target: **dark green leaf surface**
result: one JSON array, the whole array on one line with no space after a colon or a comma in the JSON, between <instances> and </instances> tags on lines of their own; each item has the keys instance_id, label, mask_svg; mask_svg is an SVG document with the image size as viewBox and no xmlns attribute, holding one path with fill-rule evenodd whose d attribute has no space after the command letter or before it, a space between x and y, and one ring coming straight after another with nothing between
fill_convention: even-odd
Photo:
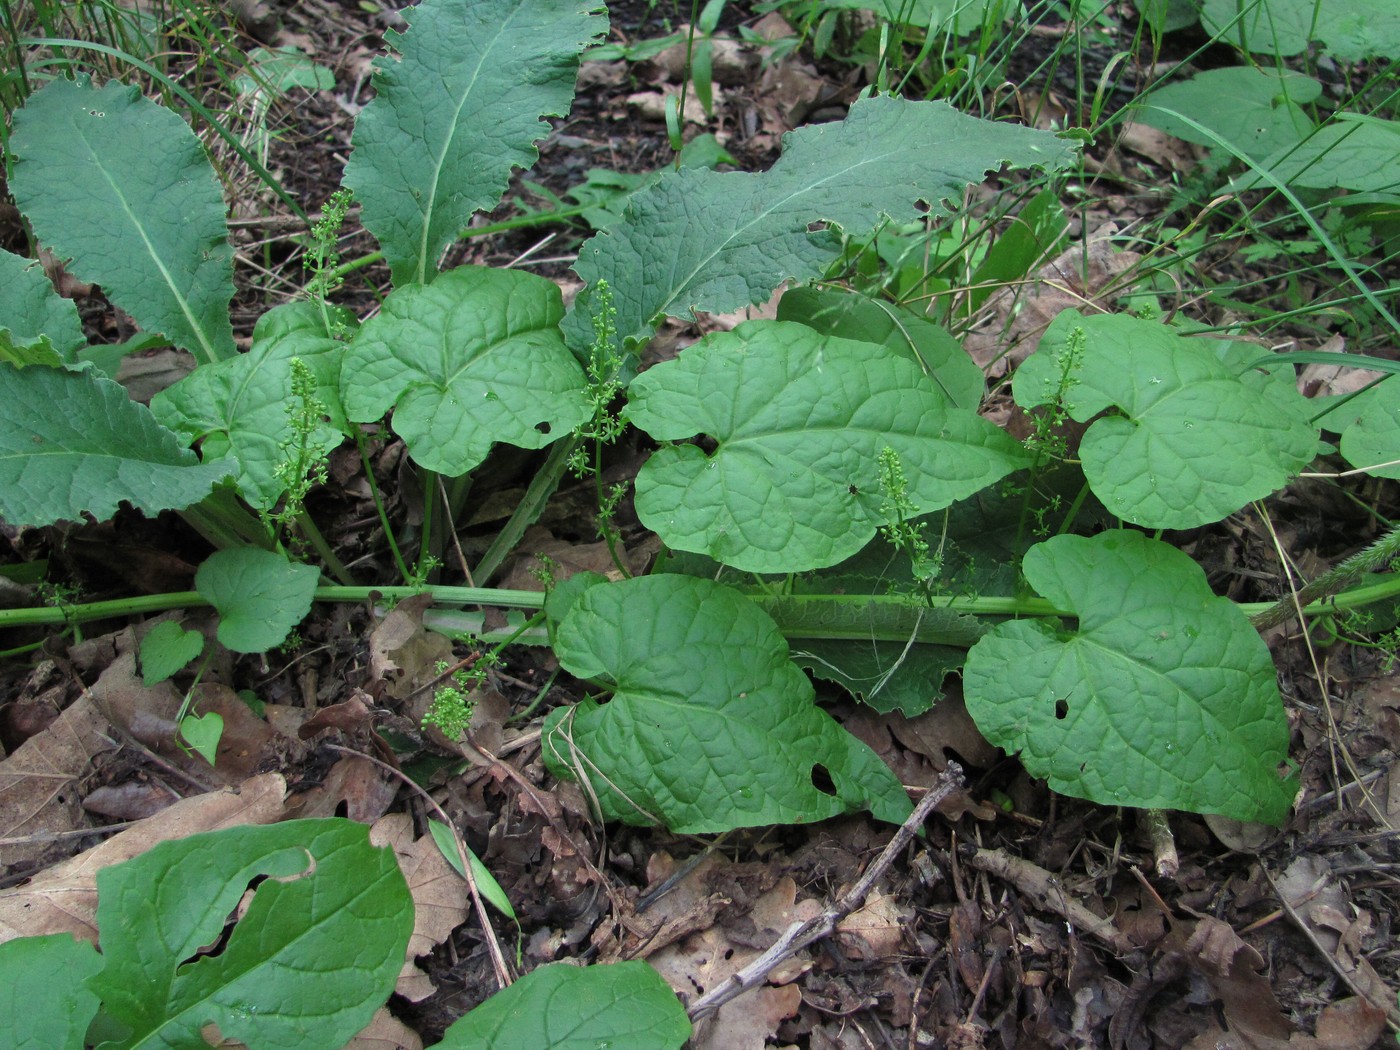
<instances>
[{"instance_id":1,"label":"dark green leaf surface","mask_svg":"<svg viewBox=\"0 0 1400 1050\"><path fill-rule=\"evenodd\" d=\"M131 1036L107 1047L111 1050L200 1047L202 1027L215 1022L223 1036L262 1050L338 1050L365 1025L393 988L413 926L413 903L392 851L370 846L367 826L342 819L292 821L270 826L239 827L163 843L131 861L99 871L97 920L106 967L92 983L108 1014L131 1029ZM199 951L216 941L251 880L266 874L219 954L204 956Z\"/></svg>"},{"instance_id":2,"label":"dark green leaf surface","mask_svg":"<svg viewBox=\"0 0 1400 1050\"><path fill-rule=\"evenodd\" d=\"M29 218L40 241L61 257L72 258L71 271L84 280L99 284L146 331L158 332L207 362L233 355L234 346L228 308L233 292L232 266L221 190L198 138L178 115L142 97L137 89L112 81L100 89L60 79L35 92L15 115L15 129L9 145L18 158L8 183L22 212Z\"/></svg>"},{"instance_id":3,"label":"dark green leaf surface","mask_svg":"<svg viewBox=\"0 0 1400 1050\"><path fill-rule=\"evenodd\" d=\"M235 652L260 653L281 644L293 628L303 620L310 609L320 573L315 566L291 563L281 554L247 547L218 550L201 564L195 578L196 589L219 613L218 640Z\"/></svg>"},{"instance_id":4,"label":"dark green leaf surface","mask_svg":"<svg viewBox=\"0 0 1400 1050\"><path fill-rule=\"evenodd\" d=\"M415 463L448 476L462 475L480 462L495 442L502 441L526 448L539 448L567 434L587 417L584 371L565 345L558 324L563 315L561 294L552 282L521 271L469 266L450 271L428 286L408 285L387 296L382 312L364 325L346 352L342 372L343 405L350 420L375 422L394 406L393 428L404 440Z\"/></svg>"},{"instance_id":5,"label":"dark green leaf surface","mask_svg":"<svg viewBox=\"0 0 1400 1050\"><path fill-rule=\"evenodd\" d=\"M347 427L340 405L339 385L343 345L327 335L317 304L302 302L276 307L261 316L255 327L250 351L228 360L201 367L151 400L151 410L162 423L200 443L201 453L207 463L227 457L237 466L240 492L254 506L271 510L286 488L276 474L276 467L291 455L283 449L295 438L289 411L297 408L291 394L293 357L301 359L317 379L316 396L326 405L328 418L314 431L311 441L328 451L336 447ZM353 319L337 314L343 322L352 323Z\"/></svg>"},{"instance_id":6,"label":"dark green leaf surface","mask_svg":"<svg viewBox=\"0 0 1400 1050\"><path fill-rule=\"evenodd\" d=\"M606 278L615 302L619 336L636 344L649 339L660 316L686 316L693 310L724 312L764 302L785 279L806 280L820 275L840 248L833 232L810 232L813 224L826 222L858 237L872 230L884 215L898 223L924 217L917 203L924 200L934 215L944 212L944 199L959 200L965 188L1004 163L1057 170L1073 160L1074 147L1048 133L964 116L942 102L911 102L882 95L856 102L842 122L807 126L784 137L784 154L769 171L757 174L686 169L671 173L633 197L622 220L586 242L575 269L591 286ZM584 310L571 319L570 339L578 347L587 347L592 335Z\"/></svg>"},{"instance_id":7,"label":"dark green leaf surface","mask_svg":"<svg viewBox=\"0 0 1400 1050\"><path fill-rule=\"evenodd\" d=\"M1233 603L1212 594L1201 569L1187 554L1138 533L1116 530L1089 537L1060 536L1033 547L1022 563L1027 580L1045 599L1079 614L1078 630L1059 629L1053 623L1025 620L1001 624L970 650L963 676L968 711L990 743L1019 754L1027 771L1057 791L1105 804L1222 814L1240 820L1280 823L1288 813L1296 784L1277 775L1287 758L1288 726L1268 649Z\"/></svg>"},{"instance_id":8,"label":"dark green leaf surface","mask_svg":"<svg viewBox=\"0 0 1400 1050\"><path fill-rule=\"evenodd\" d=\"M1137 120L1181 139L1214 148L1219 143L1173 115L1178 112L1203 125L1239 151L1258 160L1276 150L1296 147L1313 128L1313 122L1300 107L1315 100L1321 92L1321 83L1300 73L1242 66L1204 71L1184 81L1172 82L1146 96Z\"/></svg>"},{"instance_id":9,"label":"dark green leaf surface","mask_svg":"<svg viewBox=\"0 0 1400 1050\"><path fill-rule=\"evenodd\" d=\"M822 335L794 322L754 321L707 337L675 359L649 369L630 384L627 416L658 440L675 441L706 433L718 443L710 456L693 444L663 447L644 465L636 481L636 509L641 520L673 548L706 553L725 564L753 572L800 571L834 564L860 549L888 519L878 460L883 447L894 448L909 484L907 495L915 515L938 509L991 484L1028 461L1017 442L970 410L953 409L939 386L906 355L878 345Z\"/></svg>"},{"instance_id":10,"label":"dark green leaf surface","mask_svg":"<svg viewBox=\"0 0 1400 1050\"><path fill-rule=\"evenodd\" d=\"M60 520L80 520L85 511L102 520L111 517L123 499L149 514L163 509L182 509L202 499L232 468L224 463L202 465L177 435L159 425L145 407L131 400L123 387L110 380L37 366L18 369L0 363L0 468L0 517L12 526L51 524Z\"/></svg>"},{"instance_id":11,"label":"dark green leaf surface","mask_svg":"<svg viewBox=\"0 0 1400 1050\"><path fill-rule=\"evenodd\" d=\"M1319 418L1318 422L1323 428L1340 434L1339 451L1352 467L1365 470L1374 476L1400 479L1400 425L1400 377L1392 377L1361 393Z\"/></svg>"},{"instance_id":12,"label":"dark green leaf surface","mask_svg":"<svg viewBox=\"0 0 1400 1050\"><path fill-rule=\"evenodd\" d=\"M1184 337L1165 325L1124 315L1083 316L1071 309L1056 317L1037 350L1017 371L1012 387L1017 403L1028 408L1052 402L1058 389L1068 339L1075 328L1083 328L1086 344L1066 400L1070 415L1081 423L1116 407L1089 427L1078 450L1093 494L1118 518L1151 528L1189 528L1220 520L1251 501L1272 494L1308 463L1317 452L1317 430L1309 421L1308 405L1292 383L1244 366L1258 356L1257 348L1239 349L1217 340Z\"/></svg>"},{"instance_id":13,"label":"dark green leaf surface","mask_svg":"<svg viewBox=\"0 0 1400 1050\"><path fill-rule=\"evenodd\" d=\"M396 285L431 281L444 248L454 242L474 212L496 206L515 167L530 167L538 157L534 144L551 130L541 117L565 115L573 99L579 52L607 30L598 0L426 0L403 11L411 26L405 33L386 33L386 43L400 54L376 60L374 82L376 97L357 118L345 180L362 206L362 221L380 242Z\"/></svg>"},{"instance_id":14,"label":"dark green leaf surface","mask_svg":"<svg viewBox=\"0 0 1400 1050\"><path fill-rule=\"evenodd\" d=\"M0 1043L11 1050L83 1050L85 1034L97 1010L98 998L87 986L87 981L101 969L103 961L91 945L65 934L16 938L0 944Z\"/></svg>"},{"instance_id":15,"label":"dark green leaf surface","mask_svg":"<svg viewBox=\"0 0 1400 1050\"><path fill-rule=\"evenodd\" d=\"M581 967L560 963L542 966L482 1003L448 1028L433 1050L680 1050L692 1030L682 1005L656 971L643 961Z\"/></svg>"},{"instance_id":16,"label":"dark green leaf surface","mask_svg":"<svg viewBox=\"0 0 1400 1050\"><path fill-rule=\"evenodd\" d=\"M814 704L811 684L789 658L788 646L772 620L736 591L707 580L663 574L592 587L578 598L559 628L556 651L562 665L576 676L607 681L615 693L605 705L587 701L553 716L546 726L546 759L558 776L586 775L606 817L641 824L661 821L677 833L700 834L756 825L813 821L866 808L880 819L899 823L911 808L900 784L877 757ZM822 766L835 786L832 794L813 785L813 770Z\"/></svg>"}]
</instances>

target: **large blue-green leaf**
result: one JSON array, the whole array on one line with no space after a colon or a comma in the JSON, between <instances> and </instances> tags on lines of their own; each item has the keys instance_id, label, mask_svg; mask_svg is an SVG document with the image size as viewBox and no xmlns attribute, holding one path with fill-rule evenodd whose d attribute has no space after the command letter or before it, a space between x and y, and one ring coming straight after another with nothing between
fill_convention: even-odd
<instances>
[{"instance_id":1,"label":"large blue-green leaf","mask_svg":"<svg viewBox=\"0 0 1400 1050\"><path fill-rule=\"evenodd\" d=\"M672 547L705 553L726 564L754 572L798 571L832 565L860 549L891 517L892 493L881 489L881 450L894 449L907 482L904 509L908 517L941 508L994 482L1029 461L1019 443L968 409L953 409L939 385L907 355L876 344L826 336L795 322L753 321L711 336L635 379L629 389L628 418L656 438L670 442L705 433L718 443L711 455L691 444L662 447L644 466L637 479L636 509L643 522Z\"/></svg>"},{"instance_id":2,"label":"large blue-green leaf","mask_svg":"<svg viewBox=\"0 0 1400 1050\"><path fill-rule=\"evenodd\" d=\"M0 468L0 517L12 526L50 524L60 520L80 520L85 512L102 519L112 516L123 499L148 514L165 509L182 509L202 499L232 469L228 463L202 464L177 435L159 425L146 407L132 401L123 387L106 379L39 366L19 369L0 363Z\"/></svg>"},{"instance_id":3,"label":"large blue-green leaf","mask_svg":"<svg viewBox=\"0 0 1400 1050\"><path fill-rule=\"evenodd\" d=\"M98 997L87 988L87 981L102 968L102 960L91 945L63 933L54 936L16 938L0 945L0 1043L15 1050L84 1050L84 1037L98 1007Z\"/></svg>"},{"instance_id":4,"label":"large blue-green leaf","mask_svg":"<svg viewBox=\"0 0 1400 1050\"><path fill-rule=\"evenodd\" d=\"M1400 10L1392 0L1204 0L1201 10L1201 26L1224 41L1251 52L1287 56L1302 53L1311 41L1323 42L1330 53L1341 60L1356 61L1372 56L1400 57Z\"/></svg>"},{"instance_id":5,"label":"large blue-green leaf","mask_svg":"<svg viewBox=\"0 0 1400 1050\"><path fill-rule=\"evenodd\" d=\"M563 315L561 294L551 281L520 271L470 266L454 269L429 285L408 285L389 294L379 315L366 322L346 352L342 370L343 403L348 418L360 422L378 421L392 405L394 430L403 438L415 463L451 477L463 474L481 461L495 442L503 441L525 448L539 448L561 437L582 423L588 414L583 370L565 345L558 324Z\"/></svg>"},{"instance_id":6,"label":"large blue-green leaf","mask_svg":"<svg viewBox=\"0 0 1400 1050\"><path fill-rule=\"evenodd\" d=\"M1236 605L1212 594L1201 568L1184 552L1135 532L1110 531L1091 537L1059 536L1033 547L1022 562L1026 579L1045 599L1079 614L1077 631L1033 619L1000 624L970 650L963 675L968 712L991 744L1019 754L1028 772L1059 792L1106 804L1223 814L1240 820L1279 823L1288 813L1295 785L1278 774L1287 757L1289 730L1269 651Z\"/></svg>"},{"instance_id":7,"label":"large blue-green leaf","mask_svg":"<svg viewBox=\"0 0 1400 1050\"><path fill-rule=\"evenodd\" d=\"M289 449L295 437L292 415L299 407L292 395L292 361L299 358L316 378L316 398L323 404L325 417L310 436L310 443L328 451L338 445L346 426L339 396L342 345L327 334L318 306L308 301L280 306L263 314L255 326L250 352L199 369L152 399L151 410L163 424L185 435L191 443L199 442L204 461L212 462L228 456L237 466L240 491L253 505L271 509L286 489L286 479L277 477L277 467L289 458Z\"/></svg>"},{"instance_id":8,"label":"large blue-green leaf","mask_svg":"<svg viewBox=\"0 0 1400 1050\"><path fill-rule=\"evenodd\" d=\"M379 239L396 284L431 281L444 248L454 242L474 212L496 206L515 167L530 167L538 156L534 144L551 130L541 116L566 114L573 98L580 51L607 30L599 0L425 0L403 11L411 28L385 37L400 56L378 59L374 81L377 96L358 117L344 180L362 204L362 223Z\"/></svg>"},{"instance_id":9,"label":"large blue-green leaf","mask_svg":"<svg viewBox=\"0 0 1400 1050\"><path fill-rule=\"evenodd\" d=\"M86 343L76 308L72 302L59 296L37 261L30 260L0 249L0 360L22 366L28 364L48 364L56 367L76 360L76 351Z\"/></svg>"},{"instance_id":10,"label":"large blue-green leaf","mask_svg":"<svg viewBox=\"0 0 1400 1050\"><path fill-rule=\"evenodd\" d=\"M1085 433L1079 453L1090 488L1110 512L1122 519L1153 528L1190 528L1218 520L1284 486L1317 452L1317 430L1309 421L1308 405L1291 382L1245 366L1259 354L1216 340L1184 337L1165 325L1124 315L1083 316L1071 309L1059 315L1012 381L1016 402L1027 409L1055 402L1066 368L1071 381L1065 401L1070 417L1083 423L1108 410Z\"/></svg>"},{"instance_id":11,"label":"large blue-green leaf","mask_svg":"<svg viewBox=\"0 0 1400 1050\"><path fill-rule=\"evenodd\" d=\"M683 1006L655 970L642 961L624 963L581 967L560 963L542 966L482 1003L448 1028L436 1050L679 1050L692 1031Z\"/></svg>"},{"instance_id":12,"label":"large blue-green leaf","mask_svg":"<svg viewBox=\"0 0 1400 1050\"><path fill-rule=\"evenodd\" d=\"M1301 107L1315 100L1321 92L1321 84L1309 76L1285 70L1262 69L1241 66L1204 71L1184 81L1173 82L1151 92L1142 101L1142 108L1136 112L1136 119L1183 140L1215 148L1220 139L1253 159L1261 159L1276 151L1296 147L1315 126ZM1217 137L1208 136L1176 116L1179 112L1210 130Z\"/></svg>"},{"instance_id":13,"label":"large blue-green leaf","mask_svg":"<svg viewBox=\"0 0 1400 1050\"><path fill-rule=\"evenodd\" d=\"M206 1045L200 1031L212 1022L223 1037L263 1050L339 1050L361 1029L392 990L413 928L413 902L391 849L370 846L367 826L342 819L291 821L270 826L238 827L162 843L133 860L99 871L97 921L106 967L90 984L112 1020L131 1029L127 1037L103 1045L112 1050L200 1047ZM220 941L226 924L254 879L257 890L218 952L206 955L205 948Z\"/></svg>"},{"instance_id":14,"label":"large blue-green leaf","mask_svg":"<svg viewBox=\"0 0 1400 1050\"><path fill-rule=\"evenodd\" d=\"M202 146L187 124L172 112L142 97L138 89L113 81L100 89L60 79L35 92L15 115L10 147L17 159L10 176L9 187L40 241L70 261L73 274L100 285L146 331L163 333L172 342L211 362L235 352L227 304L233 295L231 256L220 188Z\"/></svg>"},{"instance_id":15,"label":"large blue-green leaf","mask_svg":"<svg viewBox=\"0 0 1400 1050\"><path fill-rule=\"evenodd\" d=\"M1299 144L1282 146L1261 161L1260 167L1284 184L1297 187L1328 189L1338 187L1360 192L1396 193L1400 188L1400 122L1343 113ZM1258 189L1269 185L1259 174L1251 172L1231 182L1231 190Z\"/></svg>"},{"instance_id":16,"label":"large blue-green leaf","mask_svg":"<svg viewBox=\"0 0 1400 1050\"><path fill-rule=\"evenodd\" d=\"M678 833L703 834L747 826L815 821L862 808L896 824L909 814L909 801L897 779L877 757L814 704L812 685L790 659L788 646L773 620L738 592L708 580L664 574L591 587L573 604L557 631L556 651L562 666L579 677L600 679L613 687L614 696L604 704L589 700L555 713L545 725L545 758L556 775L586 779L606 818L639 824L662 822ZM830 791L813 784L819 766L830 780Z\"/></svg>"},{"instance_id":17,"label":"large blue-green leaf","mask_svg":"<svg viewBox=\"0 0 1400 1050\"><path fill-rule=\"evenodd\" d=\"M784 154L769 171L757 174L686 169L670 173L632 198L622 220L587 241L575 269L591 286L606 278L617 310L617 333L632 344L649 339L660 316L685 316L693 310L724 312L764 302L784 280L819 277L838 252L840 240L832 230L813 230L818 223L833 224L851 235L865 235L886 216L899 223L921 218L920 200L935 214L943 212L945 199L960 200L966 187L1003 163L1057 170L1073 161L1074 146L1046 132L968 117L941 102L912 102L881 95L855 103L843 122L807 126L784 137ZM586 307L570 316L570 343L587 348L592 337Z\"/></svg>"}]
</instances>

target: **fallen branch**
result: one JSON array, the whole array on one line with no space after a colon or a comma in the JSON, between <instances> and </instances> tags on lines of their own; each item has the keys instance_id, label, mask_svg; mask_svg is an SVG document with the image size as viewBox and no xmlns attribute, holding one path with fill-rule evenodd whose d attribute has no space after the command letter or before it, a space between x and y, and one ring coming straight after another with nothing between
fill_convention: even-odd
<instances>
[{"instance_id":1,"label":"fallen branch","mask_svg":"<svg viewBox=\"0 0 1400 1050\"><path fill-rule=\"evenodd\" d=\"M807 921L793 924L774 944L755 960L700 997L688 1007L687 1014L694 1021L715 1011L744 992L761 985L779 965L810 945L830 935L841 920L862 906L877 881L904 850L936 807L963 784L961 767L950 761L936 783L925 795L879 855L852 888L817 916Z\"/></svg>"}]
</instances>

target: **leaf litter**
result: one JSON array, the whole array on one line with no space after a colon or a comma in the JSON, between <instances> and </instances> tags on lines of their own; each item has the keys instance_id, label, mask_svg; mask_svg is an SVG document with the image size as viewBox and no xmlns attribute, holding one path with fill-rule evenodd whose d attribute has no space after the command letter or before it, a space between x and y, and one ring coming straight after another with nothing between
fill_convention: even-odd
<instances>
[{"instance_id":1,"label":"leaf litter","mask_svg":"<svg viewBox=\"0 0 1400 1050\"><path fill-rule=\"evenodd\" d=\"M8 886L0 895L0 939L57 931L94 939L95 872L163 842L214 828L346 812L394 845L419 915L398 989L402 997L350 1045L388 1047L428 1039L493 992L485 937L519 947L528 969L557 959L648 960L680 992L703 994L847 889L890 837L890 828L848 815L818 825L733 832L717 846L652 830L595 827L581 791L548 775L538 741L538 719L511 727L508 712L534 702L546 685L578 695L547 654L522 653L496 675L472 736L489 751L444 757L420 739L416 754L387 738L417 732L414 701L435 678L438 662L468 655L424 626L412 599L375 623L366 610L309 623L303 653L258 670L265 721L232 692L232 666L199 689L200 709L224 713L227 728L214 769L170 744L179 693L142 684L130 631L115 632L6 683L0 770L0 838ZM1331 650L1323 691L1309 680L1298 640L1277 635L1274 649L1302 700L1293 712L1307 802L1281 834L1216 835L1200 817L1172 816L1181 865L1174 879L1140 881L1155 859L1142 819L1051 795L939 707L918 719L845 710L846 723L913 786L928 789L951 757L969 767L968 783L831 938L785 960L759 989L721 1009L692 1040L693 1047L858 1046L1370 1047L1383 1038L1400 958L1392 937L1394 829L1400 806L1393 756L1400 747L1400 698L1364 653ZM1112 231L1090 241L1089 273L1067 256L1045 267L1036 298L997 294L987 301L985 364L1008 345L1030 347L1059 310L1101 297L1133 259L1108 247ZM369 759L401 755L440 767L417 770L520 912L519 931L502 921L490 935L468 921L467 899L393 778ZM780 62L764 71L758 106L720 95L718 124L762 156L799 112L846 87ZM650 171L661 133L629 115L622 84L582 105L594 126L568 129L606 143L610 156ZM313 54L345 53L347 70L378 50L349 11L313 3L300 17ZM312 188L336 184L323 137L293 128L280 148L292 179ZM1206 564L1214 584L1271 561L1261 537L1240 530L1219 540ZM345 142L346 111L368 97L342 78L331 101L311 98L303 119ZM588 528L565 522L547 541L555 559L605 569ZM1289 511L1327 562L1330 508L1317 493ZM91 812L110 790L145 788L121 813L136 823L112 836ZM1153 161L1184 167L1155 137L1127 144ZM343 538L352 543L358 502L346 482ZM468 251L508 255L522 246L518 237ZM397 454L386 440L376 450L381 465ZM1364 777L1335 776L1350 761Z\"/></svg>"}]
</instances>

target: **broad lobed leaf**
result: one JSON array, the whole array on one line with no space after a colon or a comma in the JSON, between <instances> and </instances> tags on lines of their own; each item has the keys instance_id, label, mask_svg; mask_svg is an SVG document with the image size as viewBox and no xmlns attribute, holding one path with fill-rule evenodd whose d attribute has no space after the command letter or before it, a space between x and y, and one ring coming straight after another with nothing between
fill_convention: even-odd
<instances>
[{"instance_id":1,"label":"broad lobed leaf","mask_svg":"<svg viewBox=\"0 0 1400 1050\"><path fill-rule=\"evenodd\" d=\"M738 592L707 580L663 574L592 587L574 602L559 628L555 647L562 666L579 677L601 679L615 690L607 703L586 702L550 717L545 730L545 758L556 775L588 781L606 817L640 825L661 821L677 833L700 834L774 823L809 822L860 809L897 824L911 809L902 787L879 758L814 704L812 685L789 658L788 645L771 619ZM819 765L832 780L832 793L815 787L812 776Z\"/></svg>"},{"instance_id":2,"label":"broad lobed leaf","mask_svg":"<svg viewBox=\"0 0 1400 1050\"><path fill-rule=\"evenodd\" d=\"M1237 607L1212 593L1199 566L1180 550L1137 533L1114 529L1091 537L1059 536L1031 548L1022 564L1027 581L1044 597L1079 614L1077 631L1029 619L1001 624L970 649L963 676L968 711L990 743L1019 754L1028 773L1045 779L1053 790L1105 804L1222 814L1239 820L1280 823L1289 811L1295 785L1278 774L1287 757L1289 729L1268 648Z\"/></svg>"}]
</instances>

